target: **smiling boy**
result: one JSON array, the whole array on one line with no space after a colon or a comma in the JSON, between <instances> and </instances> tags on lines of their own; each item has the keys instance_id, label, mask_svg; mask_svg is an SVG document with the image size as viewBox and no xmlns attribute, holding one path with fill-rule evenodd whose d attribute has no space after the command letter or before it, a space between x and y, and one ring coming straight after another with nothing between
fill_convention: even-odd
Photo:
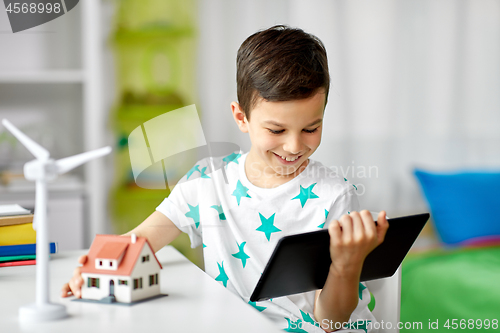
<instances>
[{"instance_id":1,"label":"smiling boy","mask_svg":"<svg viewBox=\"0 0 500 333\"><path fill-rule=\"evenodd\" d=\"M359 283L362 265L367 254L383 241L388 225L383 211L379 214L377 227L366 209L360 213L355 188L343 178L310 157L320 144L323 127L323 117L329 89L329 78L326 52L320 40L302 30L281 26L276 26L252 35L240 46L237 58L237 78L238 102L230 103L234 119L241 132L249 134L252 146L248 153L235 153L227 157L202 159L195 166L216 170L204 177L195 173L185 176L151 216L128 234L146 237L156 252L183 232L189 235L192 248L203 244L205 272L275 322L285 331L302 332L319 332L337 330L340 324L349 320L367 322L376 320L367 308L370 298L368 290ZM287 235L312 231L327 227L331 236L330 253L332 262L326 284L322 290L283 297L256 303L250 302L249 298L278 240ZM71 290L79 298L82 281L78 267L71 281L63 287L63 297ZM218 168L212 167L217 164L223 165L226 178Z\"/></svg>"}]
</instances>

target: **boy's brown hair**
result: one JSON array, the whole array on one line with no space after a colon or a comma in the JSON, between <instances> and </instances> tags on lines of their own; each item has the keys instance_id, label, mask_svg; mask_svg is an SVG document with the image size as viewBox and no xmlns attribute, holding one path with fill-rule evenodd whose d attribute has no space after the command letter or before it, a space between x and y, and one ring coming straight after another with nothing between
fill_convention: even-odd
<instances>
[{"instance_id":1,"label":"boy's brown hair","mask_svg":"<svg viewBox=\"0 0 500 333\"><path fill-rule=\"evenodd\" d=\"M260 97L267 101L287 101L307 98L318 92L318 89L323 88L325 92L325 104L327 99L330 81L326 51L322 42L315 36L307 33L300 29L281 25L277 25L265 30L257 32L246 39L239 48L237 56L237 95L240 106L249 121L250 111L254 107Z\"/></svg>"}]
</instances>

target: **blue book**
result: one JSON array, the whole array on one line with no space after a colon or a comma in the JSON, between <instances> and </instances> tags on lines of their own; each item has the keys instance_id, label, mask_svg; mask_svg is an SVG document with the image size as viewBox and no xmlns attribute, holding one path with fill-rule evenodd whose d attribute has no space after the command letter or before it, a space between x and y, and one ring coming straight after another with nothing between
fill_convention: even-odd
<instances>
[{"instance_id":1,"label":"blue book","mask_svg":"<svg viewBox=\"0 0 500 333\"><path fill-rule=\"evenodd\" d=\"M0 257L9 256L33 255L36 255L36 244L22 244L18 245L14 245L0 246ZM57 253L58 249L57 243L53 242L49 244L50 253Z\"/></svg>"}]
</instances>

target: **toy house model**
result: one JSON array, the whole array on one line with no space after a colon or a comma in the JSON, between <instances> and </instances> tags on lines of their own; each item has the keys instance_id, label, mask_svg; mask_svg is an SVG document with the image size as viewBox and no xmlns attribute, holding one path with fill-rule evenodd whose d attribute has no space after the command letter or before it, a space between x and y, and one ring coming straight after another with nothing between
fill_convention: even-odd
<instances>
[{"instance_id":1,"label":"toy house model","mask_svg":"<svg viewBox=\"0 0 500 333\"><path fill-rule=\"evenodd\" d=\"M81 269L81 274L84 281L82 288L82 299L99 300L107 302L115 302L130 303L160 294L159 275L162 268L146 238L132 234L131 237L112 235L96 235L88 254L88 259Z\"/></svg>"}]
</instances>

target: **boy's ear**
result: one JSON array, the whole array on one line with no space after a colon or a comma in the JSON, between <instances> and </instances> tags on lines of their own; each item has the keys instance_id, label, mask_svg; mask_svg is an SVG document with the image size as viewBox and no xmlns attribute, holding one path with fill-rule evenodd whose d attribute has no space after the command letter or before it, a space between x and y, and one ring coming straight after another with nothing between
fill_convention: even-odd
<instances>
[{"instance_id":1,"label":"boy's ear","mask_svg":"<svg viewBox=\"0 0 500 333\"><path fill-rule=\"evenodd\" d=\"M248 133L248 121L243 111L240 106L237 102L232 102L231 104L231 108L233 115L233 117L240 130L244 133Z\"/></svg>"}]
</instances>

